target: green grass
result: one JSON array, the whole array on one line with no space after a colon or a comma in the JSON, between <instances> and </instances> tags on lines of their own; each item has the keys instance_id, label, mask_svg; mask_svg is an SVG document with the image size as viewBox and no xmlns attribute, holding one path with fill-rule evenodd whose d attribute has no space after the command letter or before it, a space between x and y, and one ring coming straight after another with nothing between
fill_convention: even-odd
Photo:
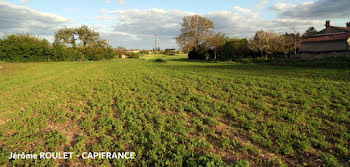
<instances>
[{"instance_id":1,"label":"green grass","mask_svg":"<svg viewBox=\"0 0 350 167\"><path fill-rule=\"evenodd\" d=\"M108 165L145 166L226 166L327 166L349 165L350 121L350 69L331 69L232 63L187 61L185 55L176 56L146 55L139 59L118 60L95 62L14 63L0 63L0 104L0 164L9 166L34 165ZM77 153L92 151L135 151L137 159L133 160L82 160L78 158L71 160L7 160L10 152L40 153L46 151L71 151ZM154 59L163 59L161 64Z\"/></svg>"}]
</instances>

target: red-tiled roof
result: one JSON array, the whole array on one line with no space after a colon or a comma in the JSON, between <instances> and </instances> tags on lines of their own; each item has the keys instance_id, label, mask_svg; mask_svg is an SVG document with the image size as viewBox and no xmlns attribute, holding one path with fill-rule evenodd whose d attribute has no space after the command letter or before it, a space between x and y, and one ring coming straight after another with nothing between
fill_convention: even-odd
<instances>
[{"instance_id":1,"label":"red-tiled roof","mask_svg":"<svg viewBox=\"0 0 350 167\"><path fill-rule=\"evenodd\" d=\"M350 27L344 27L332 26L333 27L344 30L350 31Z\"/></svg>"},{"instance_id":2,"label":"red-tiled roof","mask_svg":"<svg viewBox=\"0 0 350 167\"><path fill-rule=\"evenodd\" d=\"M302 42L308 42L325 41L342 40L346 40L350 38L350 33L345 33L341 34L335 34L331 35L315 36L303 39L302 38Z\"/></svg>"}]
</instances>

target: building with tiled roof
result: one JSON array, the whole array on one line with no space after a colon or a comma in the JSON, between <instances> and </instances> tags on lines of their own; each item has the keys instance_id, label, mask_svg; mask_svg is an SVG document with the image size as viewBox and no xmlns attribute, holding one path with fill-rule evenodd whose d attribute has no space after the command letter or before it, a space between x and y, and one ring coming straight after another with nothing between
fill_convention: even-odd
<instances>
[{"instance_id":1,"label":"building with tiled roof","mask_svg":"<svg viewBox=\"0 0 350 167\"><path fill-rule=\"evenodd\" d=\"M350 47L349 48L350 42L349 44L350 38L350 22L346 23L346 27L331 26L329 20L325 23L326 28L312 36L302 39L301 47L299 48L299 52L304 53L315 53L336 52L344 52L344 51L348 52Z\"/></svg>"}]
</instances>

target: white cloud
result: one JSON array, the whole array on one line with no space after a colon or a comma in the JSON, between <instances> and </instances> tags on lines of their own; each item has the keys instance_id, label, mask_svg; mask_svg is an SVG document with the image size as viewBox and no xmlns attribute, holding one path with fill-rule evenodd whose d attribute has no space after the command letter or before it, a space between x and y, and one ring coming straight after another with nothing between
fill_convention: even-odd
<instances>
[{"instance_id":1,"label":"white cloud","mask_svg":"<svg viewBox=\"0 0 350 167\"><path fill-rule=\"evenodd\" d=\"M118 0L116 1L120 4L125 4L125 0Z\"/></svg>"},{"instance_id":2,"label":"white cloud","mask_svg":"<svg viewBox=\"0 0 350 167\"><path fill-rule=\"evenodd\" d=\"M282 3L278 3L270 7L271 10L276 11L282 11L296 7L296 5L294 4Z\"/></svg>"},{"instance_id":3,"label":"white cloud","mask_svg":"<svg viewBox=\"0 0 350 167\"><path fill-rule=\"evenodd\" d=\"M20 0L20 4L21 3L25 4L29 2L29 0Z\"/></svg>"},{"instance_id":4,"label":"white cloud","mask_svg":"<svg viewBox=\"0 0 350 167\"><path fill-rule=\"evenodd\" d=\"M116 22L113 26L112 32L104 33L104 38L109 39L114 46L121 45L130 48L152 48L154 41L154 34L158 34L160 46L162 48L171 48L177 46L174 39L180 32L182 19L184 16L195 15L196 13L177 10L151 9L144 10L136 9L130 9L128 10L118 10L112 11L102 10L102 13L113 16ZM278 32L291 32L290 27L297 27L302 32L310 26L314 26L322 23L317 20L307 19L303 20L299 19L289 19L283 18L265 19L260 17L258 13L255 13L250 10L236 6L230 11L220 11L207 13L202 15L213 20L216 28L216 31L225 33L231 37L242 38L252 37L252 36L258 29L271 30Z\"/></svg>"},{"instance_id":5,"label":"white cloud","mask_svg":"<svg viewBox=\"0 0 350 167\"><path fill-rule=\"evenodd\" d=\"M94 19L102 21L107 21L105 22L109 21L116 20L111 16L102 15L100 16L96 16Z\"/></svg>"},{"instance_id":6,"label":"white cloud","mask_svg":"<svg viewBox=\"0 0 350 167\"><path fill-rule=\"evenodd\" d=\"M257 18L259 15L258 14L253 12L249 9L238 7L240 6L234 6L236 7L232 7L241 14L244 14L251 17Z\"/></svg>"},{"instance_id":7,"label":"white cloud","mask_svg":"<svg viewBox=\"0 0 350 167\"><path fill-rule=\"evenodd\" d=\"M145 10L135 9L130 9L128 10L102 11L102 12L110 14L115 14L118 21L119 21L114 27L114 31L123 32L133 33L138 34L156 34L169 35L173 35L177 34L180 27L179 23L180 23L183 17L189 15L195 14L190 12L185 12L177 10L150 9Z\"/></svg>"},{"instance_id":8,"label":"white cloud","mask_svg":"<svg viewBox=\"0 0 350 167\"><path fill-rule=\"evenodd\" d=\"M0 21L0 31L4 33L10 34L17 33L24 33L28 32L37 35L46 35L53 34L58 28L70 23L70 20L63 17L48 13L38 11L25 7L13 5L4 1L0 1L0 14L1 12L0 19L3 21Z\"/></svg>"},{"instance_id":9,"label":"white cloud","mask_svg":"<svg viewBox=\"0 0 350 167\"><path fill-rule=\"evenodd\" d=\"M126 3L125 0L116 0L117 3L122 5ZM104 0L105 3L109 4L111 1L112 0Z\"/></svg>"},{"instance_id":10,"label":"white cloud","mask_svg":"<svg viewBox=\"0 0 350 167\"><path fill-rule=\"evenodd\" d=\"M88 20L97 20L105 22L105 24L90 25L90 27L100 32L102 37L110 41L112 45L116 46L121 45L130 48L142 48L149 49L153 47L154 41L154 35L157 34L160 48L172 48L177 46L174 38L180 33L182 18L186 16L198 14L198 13L176 10L167 10L154 8L145 10L137 9L119 10L109 11L102 8L101 15L94 17L89 17ZM216 27L216 31L225 33L231 37L242 38L250 38L258 29L271 30L278 32L288 32L290 27L298 27L300 32L311 26L317 26L323 23L316 18L306 17L300 20L297 16L293 17L286 17L284 14L291 11L299 6L304 6L300 9L302 10L308 6L315 6L315 1L294 6L289 4L278 4L274 5L274 10L279 12L278 18L264 18L254 11L237 6L232 7L232 10L219 11L200 14L212 20ZM0 19L10 21L8 22L0 22L0 32L7 33L16 33L29 32L36 35L47 36L51 35L51 39L54 32L60 27L67 25L68 27L73 26L71 21L63 17L47 13L37 11L26 7L16 6L0 0ZM320 1L327 1L325 0L317 0Z\"/></svg>"},{"instance_id":11,"label":"white cloud","mask_svg":"<svg viewBox=\"0 0 350 167\"><path fill-rule=\"evenodd\" d=\"M270 2L269 0L260 0L254 7L254 9L259 10L260 10L264 9L266 4Z\"/></svg>"}]
</instances>

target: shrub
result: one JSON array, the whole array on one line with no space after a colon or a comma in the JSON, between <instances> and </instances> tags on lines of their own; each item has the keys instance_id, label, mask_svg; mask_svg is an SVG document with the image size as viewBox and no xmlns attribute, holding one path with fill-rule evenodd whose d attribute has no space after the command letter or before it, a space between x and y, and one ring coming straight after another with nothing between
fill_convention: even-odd
<instances>
[{"instance_id":1,"label":"shrub","mask_svg":"<svg viewBox=\"0 0 350 167\"><path fill-rule=\"evenodd\" d=\"M175 53L174 49L164 49L166 50L162 52L162 54L171 56L175 55Z\"/></svg>"},{"instance_id":2,"label":"shrub","mask_svg":"<svg viewBox=\"0 0 350 167\"><path fill-rule=\"evenodd\" d=\"M53 52L51 44L45 39L40 39L36 37L32 36L28 34L20 34L16 35L10 35L1 40L0 49L0 59L6 61L16 62L39 61L48 61L52 59L53 59Z\"/></svg>"},{"instance_id":3,"label":"shrub","mask_svg":"<svg viewBox=\"0 0 350 167\"><path fill-rule=\"evenodd\" d=\"M137 59L140 58L140 55L136 53L131 53L133 52L129 53L126 53L127 58Z\"/></svg>"},{"instance_id":4,"label":"shrub","mask_svg":"<svg viewBox=\"0 0 350 167\"><path fill-rule=\"evenodd\" d=\"M189 52L188 57L189 59L202 60L209 60L210 56L209 51L202 47L197 48L199 49L193 49L193 50Z\"/></svg>"},{"instance_id":5,"label":"shrub","mask_svg":"<svg viewBox=\"0 0 350 167\"><path fill-rule=\"evenodd\" d=\"M249 49L248 44L248 40L244 39L231 39L225 42L225 43L219 51L218 54L217 58L220 60L224 60L225 61L230 60L234 60L239 58L243 58L249 56L252 51Z\"/></svg>"},{"instance_id":6,"label":"shrub","mask_svg":"<svg viewBox=\"0 0 350 167\"><path fill-rule=\"evenodd\" d=\"M110 59L114 58L114 56L113 49L107 45L91 45L93 46L89 46L82 48L84 54L86 59L89 60L96 61L104 59Z\"/></svg>"},{"instance_id":7,"label":"shrub","mask_svg":"<svg viewBox=\"0 0 350 167\"><path fill-rule=\"evenodd\" d=\"M106 41L102 40L98 40L85 46L71 47L64 44L60 42L55 42L54 44L50 44L46 39L42 39L32 36L28 34L19 34L17 35L10 35L0 40L0 60L12 62L27 62L50 61L79 61L90 60L95 61L105 59L110 59L114 58L115 54L111 48Z\"/></svg>"}]
</instances>

